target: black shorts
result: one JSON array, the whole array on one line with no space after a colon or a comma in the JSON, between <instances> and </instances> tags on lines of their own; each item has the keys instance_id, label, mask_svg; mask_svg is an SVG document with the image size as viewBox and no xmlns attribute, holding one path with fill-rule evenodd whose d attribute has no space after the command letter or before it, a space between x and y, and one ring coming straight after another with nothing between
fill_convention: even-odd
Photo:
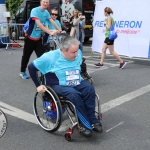
<instances>
[{"instance_id":1,"label":"black shorts","mask_svg":"<svg viewBox=\"0 0 150 150\"><path fill-rule=\"evenodd\" d=\"M109 38L106 38L104 42L105 43L108 45L113 45L114 44L114 40L110 40Z\"/></svg>"}]
</instances>

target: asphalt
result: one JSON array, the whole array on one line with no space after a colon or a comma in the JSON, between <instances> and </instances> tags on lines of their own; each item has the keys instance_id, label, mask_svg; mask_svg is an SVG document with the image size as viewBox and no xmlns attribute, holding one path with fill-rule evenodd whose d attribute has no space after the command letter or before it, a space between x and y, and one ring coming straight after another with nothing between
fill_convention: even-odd
<instances>
[{"instance_id":1,"label":"asphalt","mask_svg":"<svg viewBox=\"0 0 150 150\"><path fill-rule=\"evenodd\" d=\"M103 123L103 133L101 134L93 132L93 136L90 138L86 138L80 135L75 128L72 138L72 142L67 142L64 137L65 131L50 133L46 132L37 124L27 121L29 118L28 113L25 120L20 112L17 113L17 109L21 110L33 115L33 101L36 90L34 85L31 79L26 80L22 79L19 75L22 52L22 48L8 48L7 50L4 48L0 48L0 101L12 107L0 107L4 112L8 111L11 113L7 114L8 126L6 132L0 140L0 150L40 150L44 149L57 150L57 149L64 150L76 150L80 149L93 150L93 149L98 150L149 150L150 144L150 117L149 113L150 107L150 88L149 90L150 82L149 78L150 72L150 64L149 60L144 60L141 58L134 58L132 59L122 56L124 60L128 62L124 69L118 69L119 63L111 56L107 56L103 68L95 68L94 63L98 62L101 54L96 54L92 55L90 47L91 43L89 41L84 47L84 55L88 57L86 61L88 69L94 80L94 86L97 94L99 95L103 116L102 125ZM33 54L31 57L30 62L37 57ZM15 111L17 115L14 118L13 114Z\"/></svg>"}]
</instances>

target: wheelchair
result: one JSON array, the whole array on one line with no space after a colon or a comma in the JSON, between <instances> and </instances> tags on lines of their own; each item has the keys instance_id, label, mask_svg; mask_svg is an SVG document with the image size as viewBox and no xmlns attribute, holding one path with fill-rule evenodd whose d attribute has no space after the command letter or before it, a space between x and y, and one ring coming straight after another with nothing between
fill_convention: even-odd
<instances>
[{"instance_id":1,"label":"wheelchair","mask_svg":"<svg viewBox=\"0 0 150 150\"><path fill-rule=\"evenodd\" d=\"M74 129L77 125L77 129L81 128L80 127L80 122L79 122L77 114L75 105L73 103L61 96L56 94L54 90L50 87L46 86L47 88L46 92L42 94L37 92L36 93L34 99L33 106L34 114L40 126L45 130L52 133L58 130L61 125L62 121L63 113L66 112L73 126L69 127L68 132L65 133L65 138L67 141L71 141L71 134L73 134ZM102 116L100 108L100 104L98 95L96 93L95 97L96 103L97 101L97 106L95 112L98 119L98 120L102 120ZM72 115L75 116L75 121L72 116ZM42 80L41 82L43 82ZM79 131L80 133L80 130Z\"/></svg>"},{"instance_id":2,"label":"wheelchair","mask_svg":"<svg viewBox=\"0 0 150 150\"><path fill-rule=\"evenodd\" d=\"M55 94L57 93L51 88L52 87L46 86L47 88L46 92L42 94L37 92L35 93L33 105L34 114L40 126L45 130L52 133L58 130L62 123L62 118L65 111L67 114L72 124L72 125L65 134L65 138L67 141L71 141L71 133L72 135L75 127L80 128L80 122L79 122L77 114L75 105L71 102L60 95ZM102 116L100 108L100 104L98 95L96 93L95 98L97 105L95 112L98 119L98 120L102 120ZM64 38L69 35L67 35L63 33L58 36L57 42L55 41L54 41L57 47L58 46L59 48L59 45ZM45 85L44 78L44 77L41 73L39 79L39 80L41 84ZM75 120L72 118L75 117ZM83 62L85 61L84 59Z\"/></svg>"}]
</instances>

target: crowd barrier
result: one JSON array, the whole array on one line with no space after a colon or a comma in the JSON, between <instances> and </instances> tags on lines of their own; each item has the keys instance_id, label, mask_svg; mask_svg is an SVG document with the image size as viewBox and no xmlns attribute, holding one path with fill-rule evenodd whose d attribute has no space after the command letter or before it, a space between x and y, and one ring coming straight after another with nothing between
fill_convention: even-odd
<instances>
[{"instance_id":1,"label":"crowd barrier","mask_svg":"<svg viewBox=\"0 0 150 150\"><path fill-rule=\"evenodd\" d=\"M5 45L7 50L8 46L20 47L24 45L24 35L23 28L24 24L8 23L0 23L0 47L5 47Z\"/></svg>"}]
</instances>

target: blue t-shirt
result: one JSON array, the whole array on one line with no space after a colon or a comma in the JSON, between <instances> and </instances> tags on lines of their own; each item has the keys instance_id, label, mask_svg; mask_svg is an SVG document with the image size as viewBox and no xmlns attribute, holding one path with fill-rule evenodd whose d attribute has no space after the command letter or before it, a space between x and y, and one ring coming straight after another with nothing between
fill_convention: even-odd
<instances>
[{"instance_id":1,"label":"blue t-shirt","mask_svg":"<svg viewBox=\"0 0 150 150\"><path fill-rule=\"evenodd\" d=\"M47 27L51 30L57 30L49 20L47 22L46 20L45 26L49 26ZM54 20L58 27L61 29L61 25L59 21L60 20ZM45 43L50 43L51 36L50 35L48 36L46 41L48 41ZM54 37L57 39L57 36ZM46 34L45 36L47 36Z\"/></svg>"},{"instance_id":2,"label":"blue t-shirt","mask_svg":"<svg viewBox=\"0 0 150 150\"><path fill-rule=\"evenodd\" d=\"M50 86L55 85L71 86L75 86L79 84L80 84L81 80L80 70L81 70L80 66L82 62L82 54L81 50L78 50L78 56L72 61L65 59L60 49L56 49L58 50L51 51L44 54L40 57L37 59L33 61L33 65L44 75L45 79L45 84Z\"/></svg>"},{"instance_id":3,"label":"blue t-shirt","mask_svg":"<svg viewBox=\"0 0 150 150\"><path fill-rule=\"evenodd\" d=\"M30 15L29 27L26 33L32 38L35 39L37 39L41 37L42 30L38 27L34 19L33 21L33 18L38 18L43 25L45 26L45 22L49 19L51 18L49 12L46 10L42 11L40 7L41 6L34 8L33 8Z\"/></svg>"},{"instance_id":4,"label":"blue t-shirt","mask_svg":"<svg viewBox=\"0 0 150 150\"><path fill-rule=\"evenodd\" d=\"M46 27L47 25L49 29L52 30L57 30L49 20L47 20L45 24ZM54 20L54 21L61 30L61 25L59 21L60 20Z\"/></svg>"}]
</instances>

